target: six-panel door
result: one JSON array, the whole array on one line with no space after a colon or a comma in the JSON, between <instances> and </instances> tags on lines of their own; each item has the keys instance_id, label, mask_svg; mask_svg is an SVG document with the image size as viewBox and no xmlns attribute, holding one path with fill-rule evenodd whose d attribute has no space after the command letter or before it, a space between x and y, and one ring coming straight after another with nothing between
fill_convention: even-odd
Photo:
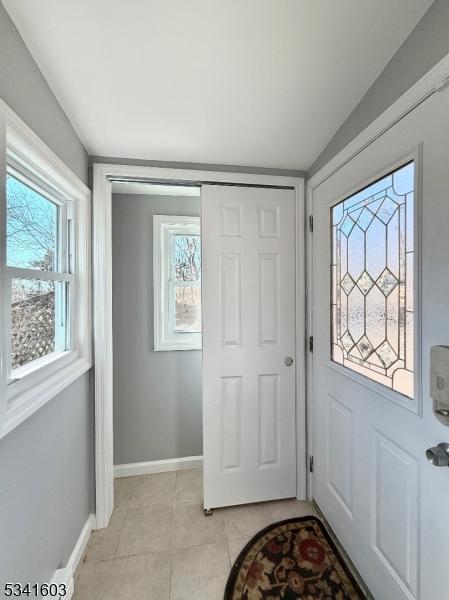
<instances>
[{"instance_id":1,"label":"six-panel door","mask_svg":"<svg viewBox=\"0 0 449 600\"><path fill-rule=\"evenodd\" d=\"M287 365L286 356L295 359L295 193L291 190L206 185L202 187L202 242L203 370L204 493L204 506L209 508L296 496L295 399L295 364Z\"/></svg>"}]
</instances>

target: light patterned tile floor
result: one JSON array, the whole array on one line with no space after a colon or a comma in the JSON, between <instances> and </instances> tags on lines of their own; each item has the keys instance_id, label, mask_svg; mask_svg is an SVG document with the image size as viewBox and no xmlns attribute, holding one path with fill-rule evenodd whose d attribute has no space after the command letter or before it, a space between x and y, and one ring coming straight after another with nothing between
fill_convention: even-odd
<instances>
[{"instance_id":1,"label":"light patterned tile floor","mask_svg":"<svg viewBox=\"0 0 449 600\"><path fill-rule=\"evenodd\" d=\"M292 517L316 514L311 503L285 500L214 510L211 517L204 517L202 509L202 471L196 470L123 478L115 480L115 509L109 527L92 533L86 551L75 576L75 592L72 600L192 600L222 600L227 579L231 566L243 547L258 531L271 523Z\"/></svg>"}]
</instances>

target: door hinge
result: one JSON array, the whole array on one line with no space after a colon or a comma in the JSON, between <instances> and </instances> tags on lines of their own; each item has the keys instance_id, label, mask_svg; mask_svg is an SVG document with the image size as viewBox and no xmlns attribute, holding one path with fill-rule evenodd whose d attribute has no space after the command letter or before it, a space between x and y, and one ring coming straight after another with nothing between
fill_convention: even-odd
<instances>
[{"instance_id":1,"label":"door hinge","mask_svg":"<svg viewBox=\"0 0 449 600\"><path fill-rule=\"evenodd\" d=\"M313 336L310 336L309 339L309 352L313 353L314 347L314 340Z\"/></svg>"},{"instance_id":2,"label":"door hinge","mask_svg":"<svg viewBox=\"0 0 449 600\"><path fill-rule=\"evenodd\" d=\"M309 223L309 230L312 234L313 230L314 221L313 219L313 215L309 215L309 219L308 217Z\"/></svg>"},{"instance_id":3,"label":"door hinge","mask_svg":"<svg viewBox=\"0 0 449 600\"><path fill-rule=\"evenodd\" d=\"M310 456L309 459L309 470L312 474L314 470L314 460L313 456Z\"/></svg>"}]
</instances>

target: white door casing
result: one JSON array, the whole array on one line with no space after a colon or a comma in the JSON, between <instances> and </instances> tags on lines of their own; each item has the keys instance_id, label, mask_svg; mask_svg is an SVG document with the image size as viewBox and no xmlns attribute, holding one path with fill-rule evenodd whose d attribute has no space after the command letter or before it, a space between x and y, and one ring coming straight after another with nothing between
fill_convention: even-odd
<instances>
[{"instance_id":1,"label":"white door casing","mask_svg":"<svg viewBox=\"0 0 449 600\"><path fill-rule=\"evenodd\" d=\"M111 253L111 180L157 180L168 184L189 182L199 185L206 181L225 184L253 185L287 187L295 189L297 226L302 223L304 191L303 177L279 175L236 173L220 171L207 171L133 165L95 163L93 167L93 249L94 321L95 375L95 410L96 508L97 528L107 527L114 507L113 482L113 402L112 319L112 267L110 259ZM298 291L296 300L297 322L297 352L298 360L296 365L297 387L297 496L304 499L306 485L305 460L305 378L302 341L304 336L303 301L304 269L302 228L297 227L297 285Z\"/></svg>"},{"instance_id":2,"label":"white door casing","mask_svg":"<svg viewBox=\"0 0 449 600\"><path fill-rule=\"evenodd\" d=\"M313 331L314 339L312 408L313 412L314 498L377 600L433 599L446 597L449 589L449 574L446 557L449 544L449 523L444 510L449 494L449 471L429 465L425 456L425 449L449 438L449 430L434 418L429 390L429 358L431 345L449 344L449 246L447 232L449 217L447 162L449 142L449 88L434 94L313 190L314 231L313 236ZM330 358L330 207L409 159L415 160L415 257L418 267L415 280L415 339L416 351L414 401L407 400L351 371L332 362Z\"/></svg>"},{"instance_id":3,"label":"white door casing","mask_svg":"<svg viewBox=\"0 0 449 600\"><path fill-rule=\"evenodd\" d=\"M296 496L295 391L295 363L288 367L285 363L286 356L295 360L295 196L294 190L204 185L202 189L202 262L203 350L204 507L210 508Z\"/></svg>"}]
</instances>

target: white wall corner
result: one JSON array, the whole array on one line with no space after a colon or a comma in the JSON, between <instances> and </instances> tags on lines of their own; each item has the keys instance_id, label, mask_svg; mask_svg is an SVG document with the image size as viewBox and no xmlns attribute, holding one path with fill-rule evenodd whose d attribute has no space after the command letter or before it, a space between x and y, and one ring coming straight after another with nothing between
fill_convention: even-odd
<instances>
[{"instance_id":1,"label":"white wall corner","mask_svg":"<svg viewBox=\"0 0 449 600\"><path fill-rule=\"evenodd\" d=\"M60 596L60 598L64 598L64 600L69 600L72 598L74 591L74 575L86 548L91 533L96 527L96 518L94 514L90 514L83 528L71 554L66 566L55 571L55 573L51 581L52 584L65 584L67 592L65 596Z\"/></svg>"},{"instance_id":2,"label":"white wall corner","mask_svg":"<svg viewBox=\"0 0 449 600\"><path fill-rule=\"evenodd\" d=\"M58 597L60 599L70 600L72 598L74 591L74 580L73 575L69 573L67 567L65 568L57 569L50 583L58 586L62 585L66 585L66 592L64 596L60 594Z\"/></svg>"}]
</instances>

